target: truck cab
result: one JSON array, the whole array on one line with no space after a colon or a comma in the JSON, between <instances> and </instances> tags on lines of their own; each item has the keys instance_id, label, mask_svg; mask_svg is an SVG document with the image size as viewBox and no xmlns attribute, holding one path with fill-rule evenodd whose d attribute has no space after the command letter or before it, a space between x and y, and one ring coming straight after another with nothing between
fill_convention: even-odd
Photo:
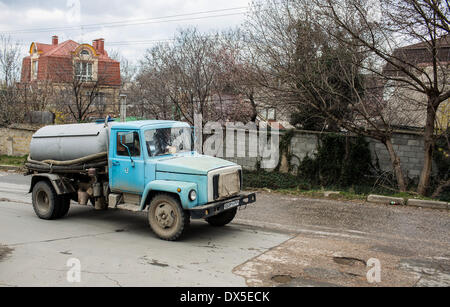
<instances>
[{"instance_id":1,"label":"truck cab","mask_svg":"<svg viewBox=\"0 0 450 307\"><path fill-rule=\"evenodd\" d=\"M87 203L81 199L94 199L94 203L101 200L105 207L138 211L148 210L148 220L153 232L162 239L171 241L179 239L187 228L191 219L204 219L213 226L223 226L231 222L235 216L238 208L256 202L255 194L242 194L243 175L241 166L226 160L199 154L194 149L194 137L193 128L186 123L173 121L138 121L126 123L110 123L107 131L107 164L104 169L86 170L91 179L86 179L61 172L57 175L61 181L73 187L59 193L56 197L68 196L80 203ZM59 180L50 180L50 185L56 185ZM45 179L45 173L33 174ZM73 191L78 191L75 198ZM34 184L38 181L33 177Z\"/></svg>"}]
</instances>

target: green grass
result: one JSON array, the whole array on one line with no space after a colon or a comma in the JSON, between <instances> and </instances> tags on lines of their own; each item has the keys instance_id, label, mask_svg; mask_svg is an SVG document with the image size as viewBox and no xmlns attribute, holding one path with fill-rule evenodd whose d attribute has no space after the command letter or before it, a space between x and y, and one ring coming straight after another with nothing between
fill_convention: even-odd
<instances>
[{"instance_id":1,"label":"green grass","mask_svg":"<svg viewBox=\"0 0 450 307\"><path fill-rule=\"evenodd\" d=\"M0 165L17 166L23 166L28 156L16 157L4 155L0 155Z\"/></svg>"}]
</instances>

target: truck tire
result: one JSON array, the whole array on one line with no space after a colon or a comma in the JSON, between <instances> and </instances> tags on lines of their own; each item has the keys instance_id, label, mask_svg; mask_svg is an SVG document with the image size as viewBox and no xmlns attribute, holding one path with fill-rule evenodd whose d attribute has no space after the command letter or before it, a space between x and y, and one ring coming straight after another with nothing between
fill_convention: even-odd
<instances>
[{"instance_id":1,"label":"truck tire","mask_svg":"<svg viewBox=\"0 0 450 307\"><path fill-rule=\"evenodd\" d=\"M237 212L237 208L233 208L233 209L228 210L221 213L215 216L206 219L207 222L212 226L217 227L221 227L226 225L230 223L235 217Z\"/></svg>"},{"instance_id":2,"label":"truck tire","mask_svg":"<svg viewBox=\"0 0 450 307\"><path fill-rule=\"evenodd\" d=\"M70 199L65 199L57 195L54 189L48 182L44 181L39 181L34 187L32 193L32 200L33 208L37 216L42 219L47 220L51 220L60 218L66 215L70 207Z\"/></svg>"},{"instance_id":3,"label":"truck tire","mask_svg":"<svg viewBox=\"0 0 450 307\"><path fill-rule=\"evenodd\" d=\"M178 199L168 194L162 193L156 195L151 201L148 212L148 218L150 226L154 233L160 238L167 241L175 241L180 238L188 227L190 222L189 214L183 210Z\"/></svg>"},{"instance_id":4,"label":"truck tire","mask_svg":"<svg viewBox=\"0 0 450 307\"><path fill-rule=\"evenodd\" d=\"M68 214L70 207L71 198L67 196L62 196L57 198L61 199L60 200L60 210L57 218L62 218L66 216Z\"/></svg>"}]
</instances>

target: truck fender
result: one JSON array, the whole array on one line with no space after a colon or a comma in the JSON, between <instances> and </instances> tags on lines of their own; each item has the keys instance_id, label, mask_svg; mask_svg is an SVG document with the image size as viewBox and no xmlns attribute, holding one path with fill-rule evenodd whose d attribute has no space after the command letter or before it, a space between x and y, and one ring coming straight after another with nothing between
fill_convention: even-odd
<instances>
[{"instance_id":1,"label":"truck fender","mask_svg":"<svg viewBox=\"0 0 450 307\"><path fill-rule=\"evenodd\" d=\"M65 180L60 176L56 174L47 174L43 173L45 174L37 174L32 176L29 192L30 193L32 192L35 185L40 181L44 180L50 182L58 195L64 195L71 194L76 192L75 189L72 184L66 180Z\"/></svg>"},{"instance_id":2,"label":"truck fender","mask_svg":"<svg viewBox=\"0 0 450 307\"><path fill-rule=\"evenodd\" d=\"M196 206L198 201L198 197L195 201L190 201L189 196L189 192L194 189L198 194L197 184L188 182L172 181L160 180L156 180L147 184L143 193L140 206L140 210L143 211L148 204L147 199L149 195L153 194L153 192L162 192L174 194L180 198L181 204L184 209L189 209Z\"/></svg>"}]
</instances>

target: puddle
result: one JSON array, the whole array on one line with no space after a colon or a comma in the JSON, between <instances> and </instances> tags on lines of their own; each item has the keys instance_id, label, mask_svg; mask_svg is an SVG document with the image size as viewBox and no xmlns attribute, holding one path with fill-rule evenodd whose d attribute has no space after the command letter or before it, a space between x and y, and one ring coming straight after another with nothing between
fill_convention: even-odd
<instances>
[{"instance_id":1,"label":"puddle","mask_svg":"<svg viewBox=\"0 0 450 307\"><path fill-rule=\"evenodd\" d=\"M357 258L345 257L333 257L333 261L338 264L350 266L361 265L367 266L366 262L363 260Z\"/></svg>"},{"instance_id":2,"label":"puddle","mask_svg":"<svg viewBox=\"0 0 450 307\"><path fill-rule=\"evenodd\" d=\"M272 276L271 280L281 284L285 284L291 282L294 278L292 276L288 275L275 275L273 276Z\"/></svg>"}]
</instances>

